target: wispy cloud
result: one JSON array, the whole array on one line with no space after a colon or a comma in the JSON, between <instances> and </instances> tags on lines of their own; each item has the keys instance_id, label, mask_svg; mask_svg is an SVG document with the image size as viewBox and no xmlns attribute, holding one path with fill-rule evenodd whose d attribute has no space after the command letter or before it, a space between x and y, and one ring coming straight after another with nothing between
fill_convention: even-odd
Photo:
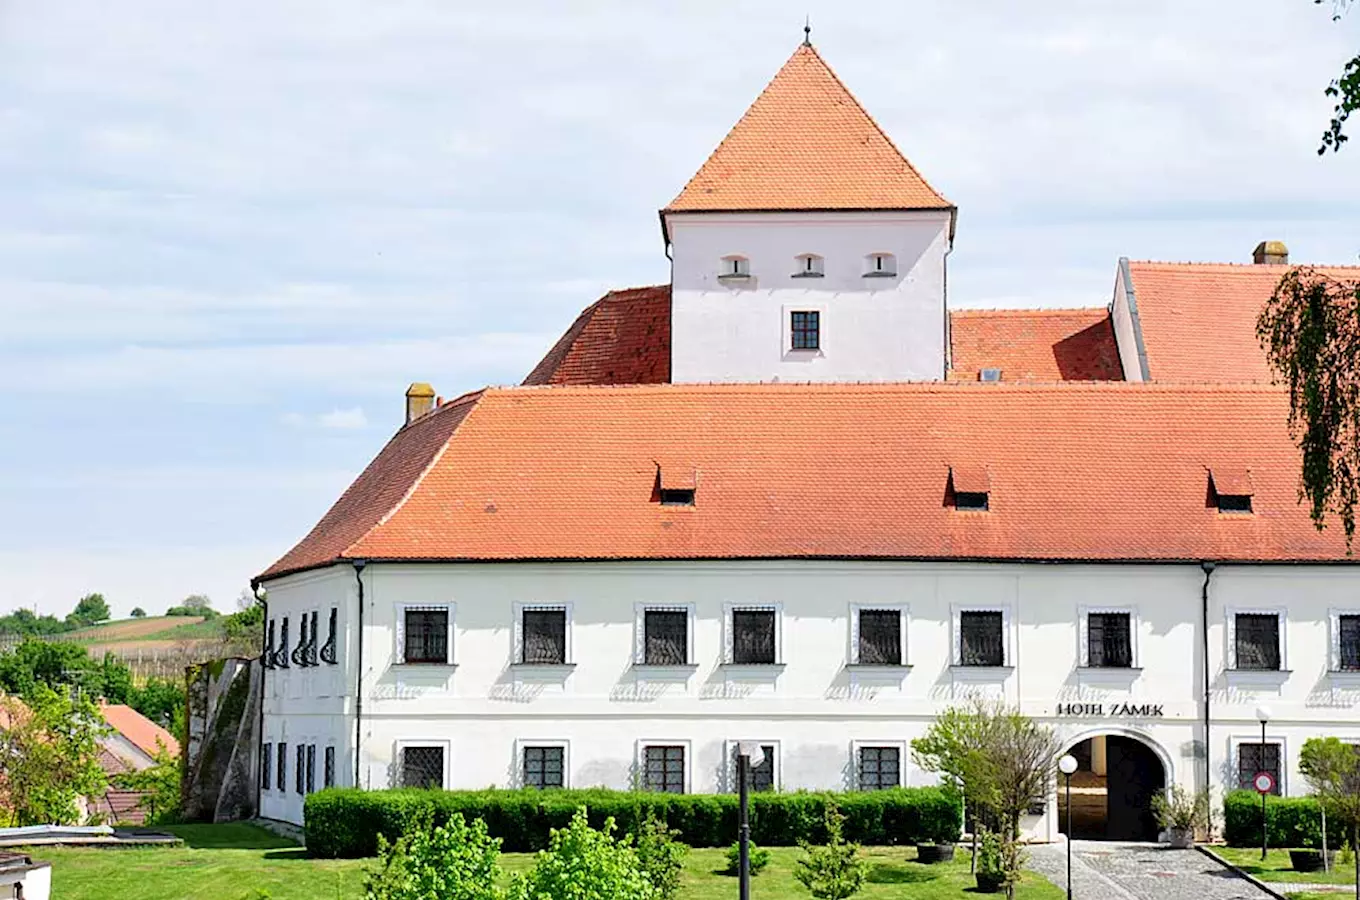
<instances>
[{"instance_id":1,"label":"wispy cloud","mask_svg":"<svg viewBox=\"0 0 1360 900\"><path fill-rule=\"evenodd\" d=\"M361 406L347 409L338 409L318 414L306 414L294 412L285 413L281 418L284 424L294 427L318 427L330 429L351 430L365 429L368 425L368 421Z\"/></svg>"}]
</instances>

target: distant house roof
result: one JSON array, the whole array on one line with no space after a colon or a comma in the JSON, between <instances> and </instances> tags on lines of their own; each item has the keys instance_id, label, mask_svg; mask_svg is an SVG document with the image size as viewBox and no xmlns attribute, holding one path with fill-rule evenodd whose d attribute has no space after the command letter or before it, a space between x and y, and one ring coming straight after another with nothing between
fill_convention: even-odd
<instances>
[{"instance_id":1,"label":"distant house roof","mask_svg":"<svg viewBox=\"0 0 1360 900\"><path fill-rule=\"evenodd\" d=\"M587 307L524 381L526 385L551 384L613 384L664 383L670 381L670 285L656 285L612 291Z\"/></svg>"},{"instance_id":2,"label":"distant house roof","mask_svg":"<svg viewBox=\"0 0 1360 900\"><path fill-rule=\"evenodd\" d=\"M116 704L101 704L100 709L106 723L131 743L149 756L154 756L158 751L158 742L171 756L178 756L180 752L179 741L169 732L129 706Z\"/></svg>"},{"instance_id":3,"label":"distant house roof","mask_svg":"<svg viewBox=\"0 0 1360 900\"><path fill-rule=\"evenodd\" d=\"M1000 369L1000 380L1006 382L1104 381L1124 378L1108 309L1102 307L1070 309L1009 309L959 310L950 312L951 380L978 380L982 369Z\"/></svg>"}]
</instances>

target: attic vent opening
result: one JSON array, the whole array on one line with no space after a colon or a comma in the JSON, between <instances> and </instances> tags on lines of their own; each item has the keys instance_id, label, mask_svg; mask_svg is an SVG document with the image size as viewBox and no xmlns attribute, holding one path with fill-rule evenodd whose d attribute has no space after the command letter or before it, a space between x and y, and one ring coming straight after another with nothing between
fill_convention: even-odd
<instances>
[{"instance_id":1,"label":"attic vent opening","mask_svg":"<svg viewBox=\"0 0 1360 900\"><path fill-rule=\"evenodd\" d=\"M697 471L693 465L680 462L659 463L657 465L657 471L653 499L663 506L694 506L697 486Z\"/></svg>"},{"instance_id":2,"label":"attic vent opening","mask_svg":"<svg viewBox=\"0 0 1360 900\"><path fill-rule=\"evenodd\" d=\"M969 511L987 511L989 507L988 500L988 492L961 492L955 491L955 509Z\"/></svg>"},{"instance_id":3,"label":"attic vent opening","mask_svg":"<svg viewBox=\"0 0 1360 900\"><path fill-rule=\"evenodd\" d=\"M659 492L659 500L662 506L693 506L695 502L695 496L696 492L694 488L662 488Z\"/></svg>"},{"instance_id":4,"label":"attic vent opening","mask_svg":"<svg viewBox=\"0 0 1360 900\"><path fill-rule=\"evenodd\" d=\"M984 467L973 465L951 466L949 477L948 494L952 497L954 509L961 511L973 511L980 512L989 510L990 492L989 474Z\"/></svg>"},{"instance_id":5,"label":"attic vent opening","mask_svg":"<svg viewBox=\"0 0 1360 900\"><path fill-rule=\"evenodd\" d=\"M1211 504L1217 508L1220 513L1233 514L1251 514L1253 510L1253 497L1254 491L1249 471L1245 469L1223 468L1212 468L1209 474L1209 489Z\"/></svg>"},{"instance_id":6,"label":"attic vent opening","mask_svg":"<svg viewBox=\"0 0 1360 900\"><path fill-rule=\"evenodd\" d=\"M809 253L796 256L797 268L793 277L812 278L819 278L824 277L824 258L818 255Z\"/></svg>"}]
</instances>

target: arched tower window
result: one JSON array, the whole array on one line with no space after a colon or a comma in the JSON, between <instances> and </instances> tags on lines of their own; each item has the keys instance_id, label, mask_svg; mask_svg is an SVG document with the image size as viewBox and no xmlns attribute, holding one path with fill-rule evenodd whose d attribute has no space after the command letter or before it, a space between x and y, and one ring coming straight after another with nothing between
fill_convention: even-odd
<instances>
[{"instance_id":1,"label":"arched tower window","mask_svg":"<svg viewBox=\"0 0 1360 900\"><path fill-rule=\"evenodd\" d=\"M896 263L895 256L890 253L876 253L869 254L866 258L866 266L865 277L894 277L896 273Z\"/></svg>"},{"instance_id":2,"label":"arched tower window","mask_svg":"<svg viewBox=\"0 0 1360 900\"><path fill-rule=\"evenodd\" d=\"M719 279L730 280L738 280L750 278L749 260L746 256L734 255L722 257L719 275Z\"/></svg>"}]
</instances>

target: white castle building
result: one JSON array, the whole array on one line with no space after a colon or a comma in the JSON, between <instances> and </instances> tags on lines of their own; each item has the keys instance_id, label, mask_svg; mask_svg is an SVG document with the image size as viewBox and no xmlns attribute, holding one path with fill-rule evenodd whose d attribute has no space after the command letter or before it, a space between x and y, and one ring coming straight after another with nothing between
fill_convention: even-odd
<instances>
[{"instance_id":1,"label":"white castle building","mask_svg":"<svg viewBox=\"0 0 1360 900\"><path fill-rule=\"evenodd\" d=\"M1252 265L1117 262L1109 304L1086 309L948 311L945 271L957 211L904 158L809 45L802 45L661 217L673 282L610 293L586 309L521 386L480 390L443 403L426 384L407 391L407 422L309 534L257 579L268 605L260 812L300 823L305 794L326 785L597 786L692 792L732 790L734 744L757 740L768 749L757 788L870 789L935 781L912 764L908 745L941 709L982 692L1053 725L1083 764L1079 778L1102 798L1081 825L1087 835L1153 837L1149 798L1170 783L1223 792L1266 768L1286 795L1303 791L1296 760L1303 740L1324 733L1360 741L1360 576L1336 529L1318 532L1297 500L1300 461L1286 430L1287 396L1272 384L1253 321L1288 262L1282 244L1262 243ZM1052 802L1027 822L1033 836L1053 837L1059 825ZM1273 709L1262 745L1258 706Z\"/></svg>"}]
</instances>

